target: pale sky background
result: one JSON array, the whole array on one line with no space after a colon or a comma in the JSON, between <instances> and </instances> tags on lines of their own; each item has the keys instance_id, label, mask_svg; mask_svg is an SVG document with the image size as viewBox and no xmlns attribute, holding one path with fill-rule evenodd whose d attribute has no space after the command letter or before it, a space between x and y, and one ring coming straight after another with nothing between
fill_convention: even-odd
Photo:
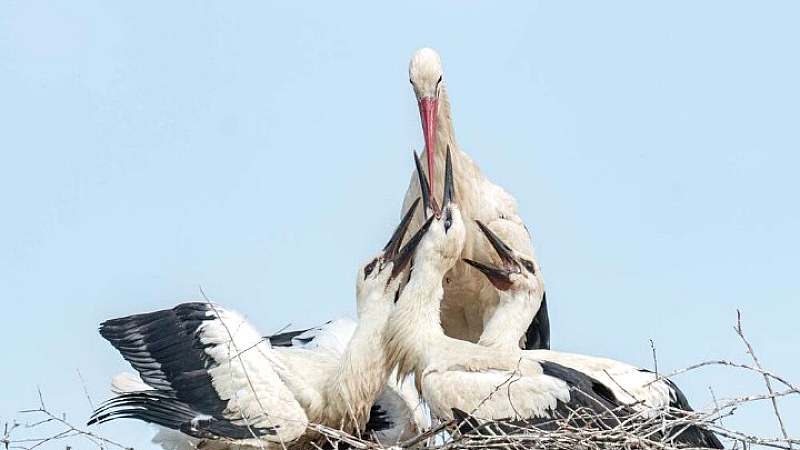
<instances>
[{"instance_id":1,"label":"pale sky background","mask_svg":"<svg viewBox=\"0 0 800 450\"><path fill-rule=\"evenodd\" d=\"M733 330L736 308L742 311L747 332L766 367L800 383L798 340L800 249L800 134L799 3L681 2L659 5L630 2L609 4L425 2L398 5L335 2L269 5L265 2L65 2L0 0L0 287L2 295L0 422L27 419L15 411L36 406L38 384L49 407L81 425L91 413L78 370L94 403L110 398L109 379L129 367L96 330L102 320L201 299L199 285L216 302L245 314L264 334L291 325L310 326L354 311L355 274L361 262L382 245L395 225L412 168L411 148L422 149L421 126L407 75L407 62L417 47L432 46L441 52L459 143L481 166L487 176L515 195L532 236L547 280L554 348L614 358L652 368L650 338L656 343L662 373L710 358L749 361ZM758 376L712 369L675 378L696 408L712 404L709 385L720 399L764 391ZM761 435L778 435L777 426L766 405L740 411L725 423ZM145 449L154 430L138 421L121 421L102 426L103 435ZM790 433L800 435L800 399L780 402Z\"/></svg>"}]
</instances>

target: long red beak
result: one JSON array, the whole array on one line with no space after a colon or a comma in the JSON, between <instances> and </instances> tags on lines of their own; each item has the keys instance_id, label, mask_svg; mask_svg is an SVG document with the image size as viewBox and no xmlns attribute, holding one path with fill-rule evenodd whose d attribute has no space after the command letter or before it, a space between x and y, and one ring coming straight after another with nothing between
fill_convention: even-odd
<instances>
[{"instance_id":1,"label":"long red beak","mask_svg":"<svg viewBox=\"0 0 800 450\"><path fill-rule=\"evenodd\" d=\"M438 98L424 98L419 100L419 107L425 143L427 160L430 191L434 193L433 186L433 182L434 176L433 172L434 158L434 150L436 146L436 134L438 106Z\"/></svg>"}]
</instances>

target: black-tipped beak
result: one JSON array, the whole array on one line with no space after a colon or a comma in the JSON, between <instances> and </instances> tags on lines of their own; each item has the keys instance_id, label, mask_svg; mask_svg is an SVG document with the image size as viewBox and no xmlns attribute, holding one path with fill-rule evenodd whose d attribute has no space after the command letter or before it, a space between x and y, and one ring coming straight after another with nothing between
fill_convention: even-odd
<instances>
[{"instance_id":1,"label":"black-tipped beak","mask_svg":"<svg viewBox=\"0 0 800 450\"><path fill-rule=\"evenodd\" d=\"M510 271L519 271L519 266L514 256L514 252L493 232L485 225L480 220L476 220L476 222L482 232L486 237L500 258L504 266Z\"/></svg>"},{"instance_id":2,"label":"black-tipped beak","mask_svg":"<svg viewBox=\"0 0 800 450\"><path fill-rule=\"evenodd\" d=\"M464 262L480 270L497 289L504 291L510 289L513 284L510 278L511 272L508 270L491 266L469 259L464 259Z\"/></svg>"},{"instance_id":3,"label":"black-tipped beak","mask_svg":"<svg viewBox=\"0 0 800 450\"><path fill-rule=\"evenodd\" d=\"M394 265L393 266L391 276L393 278L399 274L408 266L417 247L433 221L433 217L430 217L424 224L409 240L398 253L393 260Z\"/></svg>"},{"instance_id":4,"label":"black-tipped beak","mask_svg":"<svg viewBox=\"0 0 800 450\"><path fill-rule=\"evenodd\" d=\"M384 254L383 256L384 260L391 260L397 255L402 241L408 229L412 218L419 203L420 199L418 197L412 204L393 233L390 239L383 249Z\"/></svg>"},{"instance_id":5,"label":"black-tipped beak","mask_svg":"<svg viewBox=\"0 0 800 450\"><path fill-rule=\"evenodd\" d=\"M423 218L427 219L431 214L435 212L431 205L431 194L428 180L423 171L422 166L416 151L413 152L419 182L421 190L421 197L423 201Z\"/></svg>"},{"instance_id":6,"label":"black-tipped beak","mask_svg":"<svg viewBox=\"0 0 800 450\"><path fill-rule=\"evenodd\" d=\"M454 184L452 167L451 152L448 144L446 155L445 171L444 184L444 191L442 201L442 208L446 207L450 203L454 202Z\"/></svg>"}]
</instances>

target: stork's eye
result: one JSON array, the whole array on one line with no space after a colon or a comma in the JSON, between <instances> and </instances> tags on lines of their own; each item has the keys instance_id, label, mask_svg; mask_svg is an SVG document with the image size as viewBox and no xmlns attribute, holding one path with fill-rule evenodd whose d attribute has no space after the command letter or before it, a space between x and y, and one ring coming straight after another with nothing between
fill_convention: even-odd
<instances>
[{"instance_id":1,"label":"stork's eye","mask_svg":"<svg viewBox=\"0 0 800 450\"><path fill-rule=\"evenodd\" d=\"M520 260L524 268L530 272L531 274L535 274L535 268L532 262L528 260L524 259Z\"/></svg>"},{"instance_id":2,"label":"stork's eye","mask_svg":"<svg viewBox=\"0 0 800 450\"><path fill-rule=\"evenodd\" d=\"M412 86L414 85L413 79L410 78L409 81Z\"/></svg>"},{"instance_id":3,"label":"stork's eye","mask_svg":"<svg viewBox=\"0 0 800 450\"><path fill-rule=\"evenodd\" d=\"M448 212L446 218L445 216L444 225L445 232L447 232L452 225L452 218L450 213Z\"/></svg>"},{"instance_id":4,"label":"stork's eye","mask_svg":"<svg viewBox=\"0 0 800 450\"><path fill-rule=\"evenodd\" d=\"M364 268L364 279L365 279L373 272L378 260L376 259L372 261Z\"/></svg>"}]
</instances>

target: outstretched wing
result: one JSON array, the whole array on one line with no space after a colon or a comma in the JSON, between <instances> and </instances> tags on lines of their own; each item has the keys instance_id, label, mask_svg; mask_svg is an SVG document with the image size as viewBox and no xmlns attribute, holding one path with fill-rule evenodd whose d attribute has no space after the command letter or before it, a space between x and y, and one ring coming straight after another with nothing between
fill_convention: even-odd
<instances>
[{"instance_id":1,"label":"outstretched wing","mask_svg":"<svg viewBox=\"0 0 800 450\"><path fill-rule=\"evenodd\" d=\"M180 431L192 437L242 440L257 438L272 441L290 441L302 435L308 422L305 412L278 374L284 368L267 341L237 313L225 310L208 303L185 303L170 309L109 320L100 325L100 332L140 374L141 378L151 389L142 391L124 393L102 405L91 417L89 424L120 418L134 418Z\"/></svg>"}]
</instances>

